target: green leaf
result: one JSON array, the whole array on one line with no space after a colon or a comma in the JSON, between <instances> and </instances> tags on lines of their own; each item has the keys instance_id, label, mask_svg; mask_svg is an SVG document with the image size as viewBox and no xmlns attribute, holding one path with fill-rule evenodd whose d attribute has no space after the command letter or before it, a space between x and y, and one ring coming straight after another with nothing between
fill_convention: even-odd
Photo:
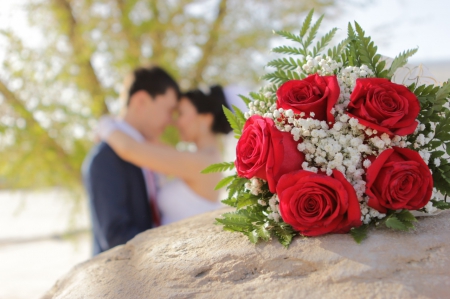
<instances>
[{"instance_id":1,"label":"green leaf","mask_svg":"<svg viewBox=\"0 0 450 299\"><path fill-rule=\"evenodd\" d=\"M398 230L407 231L410 227L403 222L398 219L395 215L396 214L391 214L393 215L388 216L385 222L385 224L386 226L395 230Z\"/></svg>"},{"instance_id":2,"label":"green leaf","mask_svg":"<svg viewBox=\"0 0 450 299\"><path fill-rule=\"evenodd\" d=\"M355 241L359 244L365 239L367 238L367 234L369 226L370 225L364 224L358 227L353 227L350 231L351 236L353 237Z\"/></svg>"},{"instance_id":3,"label":"green leaf","mask_svg":"<svg viewBox=\"0 0 450 299\"><path fill-rule=\"evenodd\" d=\"M347 38L342 41L336 46L331 49L328 50L328 56L330 56L333 60L337 61L341 60L342 61L340 58L344 50L347 46L349 42L349 39Z\"/></svg>"},{"instance_id":4,"label":"green leaf","mask_svg":"<svg viewBox=\"0 0 450 299\"><path fill-rule=\"evenodd\" d=\"M299 60L295 61L292 57L290 59L284 58L280 59L276 59L271 61L266 65L268 66L275 67L279 69L287 70L291 70L293 71L302 66L302 62Z\"/></svg>"},{"instance_id":5,"label":"green leaf","mask_svg":"<svg viewBox=\"0 0 450 299\"><path fill-rule=\"evenodd\" d=\"M234 162L224 162L222 163L212 164L200 172L204 174L216 172L223 172L225 171L234 169L235 165Z\"/></svg>"},{"instance_id":6,"label":"green leaf","mask_svg":"<svg viewBox=\"0 0 450 299\"><path fill-rule=\"evenodd\" d=\"M294 80L299 80L300 78L299 74L297 72L293 72L288 70L287 71L281 70L277 70L277 71L267 74L262 78L276 84L281 84L287 82L285 81Z\"/></svg>"},{"instance_id":7,"label":"green leaf","mask_svg":"<svg viewBox=\"0 0 450 299\"><path fill-rule=\"evenodd\" d=\"M237 198L237 208L240 209L247 206L255 204L258 202L258 197L253 195L249 193L247 193Z\"/></svg>"},{"instance_id":8,"label":"green leaf","mask_svg":"<svg viewBox=\"0 0 450 299\"><path fill-rule=\"evenodd\" d=\"M398 219L399 220L404 223L407 222L417 222L417 220L413 214L409 211L405 209L401 211L395 214L395 215Z\"/></svg>"},{"instance_id":9,"label":"green leaf","mask_svg":"<svg viewBox=\"0 0 450 299\"><path fill-rule=\"evenodd\" d=\"M449 80L443 84L439 89L436 94L436 101L443 100L447 99L449 97L450 93L450 80Z\"/></svg>"},{"instance_id":10,"label":"green leaf","mask_svg":"<svg viewBox=\"0 0 450 299\"><path fill-rule=\"evenodd\" d=\"M249 100L249 98L242 95L239 95L239 97L243 100L247 107L248 107L250 102L252 102L250 98Z\"/></svg>"},{"instance_id":11,"label":"green leaf","mask_svg":"<svg viewBox=\"0 0 450 299\"><path fill-rule=\"evenodd\" d=\"M448 202L435 200L432 200L430 201L434 204L432 205L438 209L443 210L445 210L450 209L450 203Z\"/></svg>"},{"instance_id":12,"label":"green leaf","mask_svg":"<svg viewBox=\"0 0 450 299\"><path fill-rule=\"evenodd\" d=\"M238 121L241 128L243 128L244 125L246 121L246 119L243 112L237 107L234 105L232 105L232 107L235 113L236 118Z\"/></svg>"},{"instance_id":13,"label":"green leaf","mask_svg":"<svg viewBox=\"0 0 450 299\"><path fill-rule=\"evenodd\" d=\"M289 46L280 46L272 49L272 52L277 53L292 55L304 55L302 49L296 48Z\"/></svg>"},{"instance_id":14,"label":"green leaf","mask_svg":"<svg viewBox=\"0 0 450 299\"><path fill-rule=\"evenodd\" d=\"M293 238L296 234L296 233L292 228L292 227L286 224L284 225L286 226L275 226L272 230L274 234L277 238L280 243L286 248L288 248L291 243Z\"/></svg>"},{"instance_id":15,"label":"green leaf","mask_svg":"<svg viewBox=\"0 0 450 299\"><path fill-rule=\"evenodd\" d=\"M337 28L333 28L327 33L317 42L315 47L314 48L311 56L314 57L316 56L324 50L327 45L328 45L335 35L337 31Z\"/></svg>"},{"instance_id":16,"label":"green leaf","mask_svg":"<svg viewBox=\"0 0 450 299\"><path fill-rule=\"evenodd\" d=\"M230 198L228 199L227 199L220 201L224 204L228 205L232 207L236 207L237 202L236 198Z\"/></svg>"},{"instance_id":17,"label":"green leaf","mask_svg":"<svg viewBox=\"0 0 450 299\"><path fill-rule=\"evenodd\" d=\"M304 37L308 31L311 24L314 11L314 9L311 9L308 14L303 23L300 32L300 37Z\"/></svg>"},{"instance_id":18,"label":"green leaf","mask_svg":"<svg viewBox=\"0 0 450 299\"><path fill-rule=\"evenodd\" d=\"M250 241L251 242L255 244L258 242L259 238L258 234L256 230L252 230L254 231L249 232L247 235Z\"/></svg>"},{"instance_id":19,"label":"green leaf","mask_svg":"<svg viewBox=\"0 0 450 299\"><path fill-rule=\"evenodd\" d=\"M352 66L359 65L359 58L357 54L357 39L356 34L350 22L349 21L347 30L348 34L348 44L346 54L348 62L349 65Z\"/></svg>"},{"instance_id":20,"label":"green leaf","mask_svg":"<svg viewBox=\"0 0 450 299\"><path fill-rule=\"evenodd\" d=\"M266 224L258 226L257 226L256 230L257 236L266 241L268 241L269 240L271 235L269 231L266 228Z\"/></svg>"},{"instance_id":21,"label":"green leaf","mask_svg":"<svg viewBox=\"0 0 450 299\"><path fill-rule=\"evenodd\" d=\"M227 225L245 227L251 227L251 220L245 215L241 214L237 212L232 212L223 214L222 215L223 218L217 218L216 221L222 224Z\"/></svg>"},{"instance_id":22,"label":"green leaf","mask_svg":"<svg viewBox=\"0 0 450 299\"><path fill-rule=\"evenodd\" d=\"M237 177L236 175L235 181L234 179L227 188L228 192L228 198L232 198L235 194L239 194L238 195L243 191L245 183L248 181L246 178Z\"/></svg>"},{"instance_id":23,"label":"green leaf","mask_svg":"<svg viewBox=\"0 0 450 299\"><path fill-rule=\"evenodd\" d=\"M242 126L237 118L232 112L232 111L227 108L228 107L223 106L223 110L226 117L236 136L240 136L242 133Z\"/></svg>"},{"instance_id":24,"label":"green leaf","mask_svg":"<svg viewBox=\"0 0 450 299\"><path fill-rule=\"evenodd\" d=\"M417 53L418 49L419 48L417 48L413 49L407 50L395 57L390 67L387 75L390 79L392 77L397 69L403 66L408 62L408 58Z\"/></svg>"},{"instance_id":25,"label":"green leaf","mask_svg":"<svg viewBox=\"0 0 450 299\"><path fill-rule=\"evenodd\" d=\"M315 38L318 32L318 30L323 19L324 15L321 15L321 16L314 24L311 28L308 35L307 40L302 43L303 47L305 53L308 53L307 49L312 43L312 42ZM311 54L312 54L312 52L308 52Z\"/></svg>"},{"instance_id":26,"label":"green leaf","mask_svg":"<svg viewBox=\"0 0 450 299\"><path fill-rule=\"evenodd\" d=\"M364 64L371 68L374 73L376 77L380 77L380 74L384 66L385 62L380 62L384 64L377 68L377 64L381 56L376 54L378 48L374 44L370 37L365 37L365 33L359 24L355 20L355 27L357 34L357 50L359 54L359 63Z\"/></svg>"},{"instance_id":27,"label":"green leaf","mask_svg":"<svg viewBox=\"0 0 450 299\"><path fill-rule=\"evenodd\" d=\"M220 181L219 182L216 186L214 190L217 190L222 188L230 184L235 178L234 174L233 176L229 176L224 178Z\"/></svg>"},{"instance_id":28,"label":"green leaf","mask_svg":"<svg viewBox=\"0 0 450 299\"><path fill-rule=\"evenodd\" d=\"M275 31L275 33L285 38L293 41L302 44L302 39L301 37L287 31L286 31L280 30L282 31Z\"/></svg>"}]
</instances>

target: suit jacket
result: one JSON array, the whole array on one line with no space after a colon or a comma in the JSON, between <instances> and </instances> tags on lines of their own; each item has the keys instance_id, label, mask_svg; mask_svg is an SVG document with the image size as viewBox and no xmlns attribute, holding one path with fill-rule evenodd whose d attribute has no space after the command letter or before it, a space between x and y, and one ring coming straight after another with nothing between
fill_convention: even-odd
<instances>
[{"instance_id":1,"label":"suit jacket","mask_svg":"<svg viewBox=\"0 0 450 299\"><path fill-rule=\"evenodd\" d=\"M83 176L85 187L89 197L93 231L93 253L95 255L121 244L124 244L138 234L152 227L152 215L147 193L145 181L142 169L121 159L112 149L109 145L103 142L92 149L85 161L83 165Z\"/></svg>"}]
</instances>

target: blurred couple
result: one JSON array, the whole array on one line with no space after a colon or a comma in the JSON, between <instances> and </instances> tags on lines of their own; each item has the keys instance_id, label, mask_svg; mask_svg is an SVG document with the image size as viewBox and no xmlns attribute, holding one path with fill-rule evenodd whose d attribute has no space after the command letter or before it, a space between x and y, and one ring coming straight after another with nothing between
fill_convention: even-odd
<instances>
[{"instance_id":1,"label":"blurred couple","mask_svg":"<svg viewBox=\"0 0 450 299\"><path fill-rule=\"evenodd\" d=\"M231 131L221 106L232 107L227 98L234 101L233 105L239 106L236 89L225 90L218 86L212 86L208 92L195 89L182 94L176 81L160 67L137 68L126 85L125 103L120 117L116 119L106 117L101 119L97 132L102 141L91 150L83 165L83 177L90 201L94 241L93 246L94 255L126 242L145 230L167 224L221 207L218 191L213 188L222 178L220 173L201 174L201 170L214 163L222 162L222 145L218 137ZM159 138L167 126L175 122L181 141L194 143L198 149L194 152L183 152L159 142ZM161 175L175 178L165 184L160 184Z\"/></svg>"}]
</instances>

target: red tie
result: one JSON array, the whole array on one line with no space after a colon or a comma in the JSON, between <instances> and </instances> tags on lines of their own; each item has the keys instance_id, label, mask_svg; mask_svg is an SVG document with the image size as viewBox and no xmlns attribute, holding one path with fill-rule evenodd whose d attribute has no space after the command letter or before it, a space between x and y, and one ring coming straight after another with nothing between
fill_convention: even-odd
<instances>
[{"instance_id":1,"label":"red tie","mask_svg":"<svg viewBox=\"0 0 450 299\"><path fill-rule=\"evenodd\" d=\"M157 193L157 188L156 184L155 177L152 171L145 169L145 175L147 183L148 190L149 202L151 209L154 226L157 227L161 225L161 220L159 211L156 199Z\"/></svg>"}]
</instances>

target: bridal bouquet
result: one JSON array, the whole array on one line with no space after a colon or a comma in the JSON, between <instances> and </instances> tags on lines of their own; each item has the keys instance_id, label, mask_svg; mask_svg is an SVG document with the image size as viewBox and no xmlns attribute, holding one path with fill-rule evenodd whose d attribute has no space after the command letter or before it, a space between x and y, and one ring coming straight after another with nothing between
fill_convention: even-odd
<instances>
[{"instance_id":1,"label":"bridal bouquet","mask_svg":"<svg viewBox=\"0 0 450 299\"><path fill-rule=\"evenodd\" d=\"M238 139L235 162L211 165L204 172L222 171L236 169L236 174L225 178L216 188L227 187L229 197L222 202L236 208L236 212L226 213L216 220L226 230L244 233L254 243L276 237L286 248L296 234L312 237L330 233L350 233L358 243L365 238L370 226L404 230L413 228L417 211L427 215L439 209L449 209L450 205L445 200L450 191L450 111L447 103L450 93L450 80L441 86L413 84L407 86L391 82L395 71L404 66L417 49L405 51L396 57L390 64L377 53L377 47L356 22L348 25L348 37L333 48L326 48L338 29L333 29L314 43L323 16L312 24L312 10L303 22L299 35L284 31L275 32L297 44L277 47L272 51L290 56L270 61L268 66L277 69L263 78L271 82L258 92L242 98L250 109L244 113L233 106L234 114L224 107L225 113Z\"/></svg>"}]
</instances>

